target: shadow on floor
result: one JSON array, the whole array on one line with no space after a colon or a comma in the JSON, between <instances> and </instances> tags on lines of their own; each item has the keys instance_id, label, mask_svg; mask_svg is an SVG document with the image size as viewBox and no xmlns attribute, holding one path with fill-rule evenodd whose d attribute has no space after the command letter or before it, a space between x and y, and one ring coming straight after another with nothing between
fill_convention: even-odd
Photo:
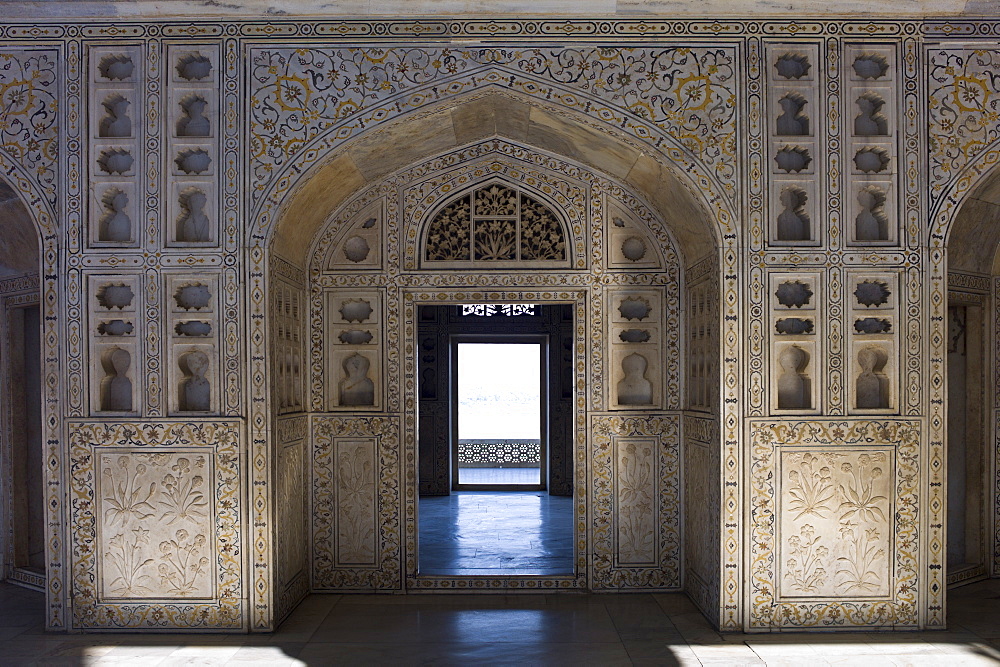
<instances>
[{"instance_id":1,"label":"shadow on floor","mask_svg":"<svg viewBox=\"0 0 1000 667\"><path fill-rule=\"evenodd\" d=\"M0 663L7 665L224 665L421 665L643 665L926 665L1000 665L1000 579L974 584L951 592L950 631L906 633L872 632L749 635L716 633L683 594L377 595L310 595L274 634L230 635L128 633L73 635L43 632L44 595L0 582Z\"/></svg>"}]
</instances>

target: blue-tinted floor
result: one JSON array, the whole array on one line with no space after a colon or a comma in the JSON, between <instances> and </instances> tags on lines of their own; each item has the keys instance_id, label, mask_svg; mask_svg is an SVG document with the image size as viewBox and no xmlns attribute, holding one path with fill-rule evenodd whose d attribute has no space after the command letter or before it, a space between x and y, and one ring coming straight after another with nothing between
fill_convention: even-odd
<instances>
[{"instance_id":1,"label":"blue-tinted floor","mask_svg":"<svg viewBox=\"0 0 1000 667\"><path fill-rule=\"evenodd\" d=\"M462 491L439 497L422 497L419 501L418 574L452 576L485 575L567 575L573 573L572 498L551 496L544 492L484 492Z\"/></svg>"}]
</instances>

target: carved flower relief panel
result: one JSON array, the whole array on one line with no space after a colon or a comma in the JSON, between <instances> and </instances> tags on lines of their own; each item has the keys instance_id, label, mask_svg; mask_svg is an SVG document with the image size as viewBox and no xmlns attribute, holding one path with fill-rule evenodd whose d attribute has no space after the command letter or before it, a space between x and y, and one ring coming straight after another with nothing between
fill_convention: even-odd
<instances>
[{"instance_id":1,"label":"carved flower relief panel","mask_svg":"<svg viewBox=\"0 0 1000 667\"><path fill-rule=\"evenodd\" d=\"M337 438L333 444L334 482L334 502L337 524L334 535L336 560L339 565L376 565L377 544L378 534L376 526L378 506L375 480L376 458L376 438L353 439Z\"/></svg>"},{"instance_id":2,"label":"carved flower relief panel","mask_svg":"<svg viewBox=\"0 0 1000 667\"><path fill-rule=\"evenodd\" d=\"M277 510L281 518L275 530L276 542L276 554L280 561L280 584L287 585L307 567L306 485L304 475L304 442L300 440L281 447L278 462Z\"/></svg>"},{"instance_id":3,"label":"carved flower relief panel","mask_svg":"<svg viewBox=\"0 0 1000 667\"><path fill-rule=\"evenodd\" d=\"M594 415L592 419L592 502L593 522L592 539L593 567L591 586L596 590L606 589L671 588L680 585L679 423L675 417Z\"/></svg>"},{"instance_id":4,"label":"carved flower relief panel","mask_svg":"<svg viewBox=\"0 0 1000 667\"><path fill-rule=\"evenodd\" d=\"M890 520L894 515L892 481L895 475L892 450L865 449L858 451L783 451L780 456L780 501L778 574L779 596L785 598L814 597L840 597L861 598L890 596L893 586L892 555L894 551Z\"/></svg>"},{"instance_id":5,"label":"carved flower relief panel","mask_svg":"<svg viewBox=\"0 0 1000 667\"><path fill-rule=\"evenodd\" d=\"M617 500L618 514L616 542L619 563L630 565L656 565L656 527L658 523L656 460L658 444L656 437L640 438L614 438L615 460L615 496Z\"/></svg>"},{"instance_id":6,"label":"carved flower relief panel","mask_svg":"<svg viewBox=\"0 0 1000 667\"><path fill-rule=\"evenodd\" d=\"M102 600L164 598L211 599L215 597L215 569L214 514L211 498L210 480L214 479L211 460L203 453L173 451L169 453L139 453L128 450L102 450L98 457L96 498L97 502L99 595Z\"/></svg>"}]
</instances>

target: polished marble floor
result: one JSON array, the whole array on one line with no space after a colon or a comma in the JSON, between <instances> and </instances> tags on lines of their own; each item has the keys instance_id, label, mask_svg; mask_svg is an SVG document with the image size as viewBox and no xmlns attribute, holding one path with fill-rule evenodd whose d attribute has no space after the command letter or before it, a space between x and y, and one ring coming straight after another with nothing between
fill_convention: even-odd
<instances>
[{"instance_id":1,"label":"polished marble floor","mask_svg":"<svg viewBox=\"0 0 1000 667\"><path fill-rule=\"evenodd\" d=\"M499 665L803 665L811 667L830 665L1000 665L1000 579L966 586L950 593L950 631L911 633L867 632L753 635L716 633L683 594L592 595L588 594L456 595L310 595L275 633L260 635L150 634L53 635L43 631L44 598L41 594L0 582L0 664L5 665Z\"/></svg>"},{"instance_id":2,"label":"polished marble floor","mask_svg":"<svg viewBox=\"0 0 1000 667\"><path fill-rule=\"evenodd\" d=\"M523 492L489 492L459 491L448 496L420 497L418 512L418 573L428 575L560 575L573 573L572 498L552 496L543 491Z\"/></svg>"}]
</instances>

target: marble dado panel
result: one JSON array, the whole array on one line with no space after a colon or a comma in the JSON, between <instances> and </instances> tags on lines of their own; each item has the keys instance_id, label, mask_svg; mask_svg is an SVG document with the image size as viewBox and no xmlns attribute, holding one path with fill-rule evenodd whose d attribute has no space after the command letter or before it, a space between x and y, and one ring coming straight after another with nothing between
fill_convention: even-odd
<instances>
[{"instance_id":1,"label":"marble dado panel","mask_svg":"<svg viewBox=\"0 0 1000 667\"><path fill-rule=\"evenodd\" d=\"M920 421L895 419L880 421L847 421L753 422L750 427L752 457L749 509L753 547L749 559L753 602L747 630L823 627L917 627L917 576Z\"/></svg>"},{"instance_id":2,"label":"marble dado panel","mask_svg":"<svg viewBox=\"0 0 1000 667\"><path fill-rule=\"evenodd\" d=\"M720 597L719 540L718 515L721 509L718 474L720 459L718 440L718 425L707 419L694 419L685 415L684 424L684 449L683 506L685 526L697 528L685 530L683 546L685 558L684 588L694 602L707 616L717 609ZM699 435L715 431L716 439L712 441L700 442ZM691 423L702 423L701 430L690 429Z\"/></svg>"},{"instance_id":3,"label":"marble dado panel","mask_svg":"<svg viewBox=\"0 0 1000 667\"><path fill-rule=\"evenodd\" d=\"M400 481L400 419L393 416L346 416L316 415L312 418L312 462L311 479L313 535L312 590L399 590L401 586L401 546L402 534Z\"/></svg>"},{"instance_id":4,"label":"marble dado panel","mask_svg":"<svg viewBox=\"0 0 1000 667\"><path fill-rule=\"evenodd\" d=\"M153 422L97 423L75 422L70 424L73 626L79 629L150 628L246 629L244 574L243 448L240 422Z\"/></svg>"},{"instance_id":5,"label":"marble dado panel","mask_svg":"<svg viewBox=\"0 0 1000 667\"><path fill-rule=\"evenodd\" d=\"M996 577L1000 576L1000 465L995 465L993 472L993 478L992 482L994 487L993 497L994 521L993 525L994 531L994 537L993 546L994 550L993 559L993 569L992 576ZM996 409L994 415L994 462L1000 462L1000 409Z\"/></svg>"},{"instance_id":6,"label":"marble dado panel","mask_svg":"<svg viewBox=\"0 0 1000 667\"><path fill-rule=\"evenodd\" d=\"M680 586L680 432L678 415L621 416L591 415L592 537L593 562L591 580L591 589L628 589L675 588Z\"/></svg>"},{"instance_id":7,"label":"marble dado panel","mask_svg":"<svg viewBox=\"0 0 1000 667\"><path fill-rule=\"evenodd\" d=\"M274 533L275 553L277 564L277 619L283 619L309 590L308 563L308 484L306 458L307 444L305 440L308 433L308 417L304 415L278 418L274 426L277 439L276 510L278 518L275 524Z\"/></svg>"}]
</instances>

